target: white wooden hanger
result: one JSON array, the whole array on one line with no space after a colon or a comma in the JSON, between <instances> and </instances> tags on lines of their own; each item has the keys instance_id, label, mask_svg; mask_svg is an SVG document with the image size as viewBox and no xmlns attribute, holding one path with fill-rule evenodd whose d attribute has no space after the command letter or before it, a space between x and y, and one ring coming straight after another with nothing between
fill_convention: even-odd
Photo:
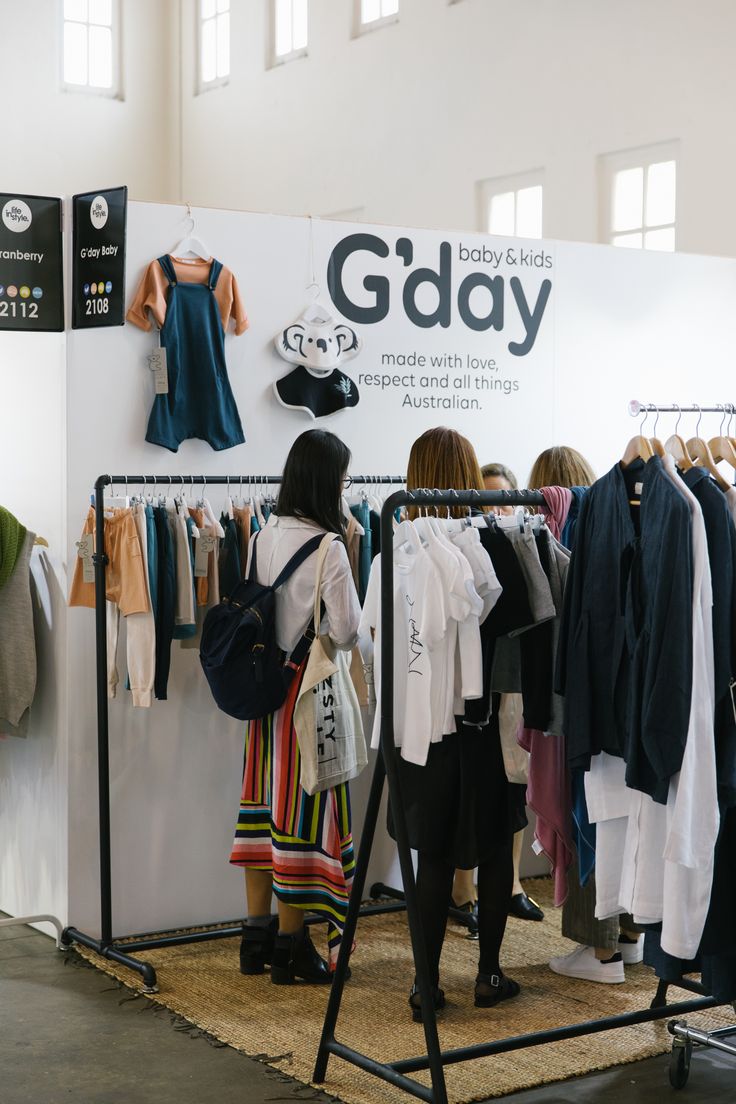
<instances>
[{"instance_id":1,"label":"white wooden hanger","mask_svg":"<svg viewBox=\"0 0 736 1104\"><path fill-rule=\"evenodd\" d=\"M196 222L192 213L191 205L187 203L187 216L191 224L188 235L181 240L171 253L171 256L178 258L184 258L188 255L192 255L206 261L210 260L212 256L211 252L207 248L200 239L194 236L194 231L196 226Z\"/></svg>"}]
</instances>

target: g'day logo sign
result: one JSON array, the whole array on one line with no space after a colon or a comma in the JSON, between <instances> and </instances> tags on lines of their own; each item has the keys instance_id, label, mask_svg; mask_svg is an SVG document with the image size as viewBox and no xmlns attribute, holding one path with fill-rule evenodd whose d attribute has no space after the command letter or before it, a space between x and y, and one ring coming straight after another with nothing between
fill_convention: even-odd
<instances>
[{"instance_id":1,"label":"g'day logo sign","mask_svg":"<svg viewBox=\"0 0 736 1104\"><path fill-rule=\"evenodd\" d=\"M60 198L0 193L0 330L61 331L64 326L62 263L62 207Z\"/></svg>"},{"instance_id":2,"label":"g'day logo sign","mask_svg":"<svg viewBox=\"0 0 736 1104\"><path fill-rule=\"evenodd\" d=\"M109 327L123 325L124 319L126 216L127 212L127 187L104 190L73 196L73 257L72 328Z\"/></svg>"}]
</instances>

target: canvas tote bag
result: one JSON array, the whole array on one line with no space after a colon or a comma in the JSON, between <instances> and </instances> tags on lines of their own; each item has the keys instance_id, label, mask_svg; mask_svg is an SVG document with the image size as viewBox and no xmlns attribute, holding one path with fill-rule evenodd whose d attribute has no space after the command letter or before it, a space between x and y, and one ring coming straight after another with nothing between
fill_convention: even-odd
<instances>
[{"instance_id":1,"label":"canvas tote bag","mask_svg":"<svg viewBox=\"0 0 736 1104\"><path fill-rule=\"evenodd\" d=\"M322 572L326 555L337 534L326 534L318 550L315 585L314 626L315 637L312 644L294 712L294 724L301 756L300 786L310 795L355 778L368 763L360 706L350 673L350 653L335 647L329 636L320 636L320 600Z\"/></svg>"}]
</instances>

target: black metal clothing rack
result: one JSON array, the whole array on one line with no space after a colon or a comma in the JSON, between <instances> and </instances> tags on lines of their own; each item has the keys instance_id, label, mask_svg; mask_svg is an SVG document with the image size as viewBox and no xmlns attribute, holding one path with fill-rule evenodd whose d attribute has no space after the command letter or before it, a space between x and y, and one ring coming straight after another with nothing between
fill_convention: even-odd
<instances>
[{"instance_id":1,"label":"black metal clothing rack","mask_svg":"<svg viewBox=\"0 0 736 1104\"><path fill-rule=\"evenodd\" d=\"M100 857L100 939L71 926L65 928L61 935L61 946L68 947L76 942L140 974L147 992L157 992L157 973L151 964L135 957L135 952L229 937L241 934L241 920L216 921L190 933L158 932L113 937L112 920L112 891L108 701L107 694L106 573L107 558L104 552L104 493L107 486L142 485L146 487L178 487L183 484L219 485L256 487L279 484L281 476L100 475L95 483L95 552L93 556L95 571L96 694L97 712L98 786ZM355 475L350 477L352 485L391 485L405 483L405 476L374 476ZM400 910L404 905L395 902L369 906L363 912L368 915Z\"/></svg>"},{"instance_id":2,"label":"black metal clothing rack","mask_svg":"<svg viewBox=\"0 0 736 1104\"><path fill-rule=\"evenodd\" d=\"M400 778L394 754L394 629L392 517L394 510L409 504L420 507L445 506L542 505L544 500L539 491L418 491L393 493L384 503L381 519L381 612L382 626L380 755L376 760L343 938L331 990L313 1077L315 1083L325 1082L329 1058L332 1054L431 1104L448 1104L443 1066L477 1058L624 1027L718 1006L719 1002L706 994L701 985L684 978L677 985L699 998L667 1005L666 1000L668 985L661 980L650 1009L572 1024L446 1051L440 1049L434 1004L401 792ZM387 777L401 868L415 970L422 1010L426 1053L414 1058L383 1063L337 1040L335 1033L342 999L350 950L354 939L385 779ZM431 1088L406 1075L423 1070L430 1070Z\"/></svg>"}]
</instances>

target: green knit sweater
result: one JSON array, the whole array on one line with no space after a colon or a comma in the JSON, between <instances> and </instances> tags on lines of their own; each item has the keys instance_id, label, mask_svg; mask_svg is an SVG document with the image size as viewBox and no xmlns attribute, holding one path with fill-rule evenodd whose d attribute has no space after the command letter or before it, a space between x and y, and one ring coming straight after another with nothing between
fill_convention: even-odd
<instances>
[{"instance_id":1,"label":"green knit sweater","mask_svg":"<svg viewBox=\"0 0 736 1104\"><path fill-rule=\"evenodd\" d=\"M7 510L0 506L0 588L2 588L11 576L25 540L26 530L16 518Z\"/></svg>"}]
</instances>

